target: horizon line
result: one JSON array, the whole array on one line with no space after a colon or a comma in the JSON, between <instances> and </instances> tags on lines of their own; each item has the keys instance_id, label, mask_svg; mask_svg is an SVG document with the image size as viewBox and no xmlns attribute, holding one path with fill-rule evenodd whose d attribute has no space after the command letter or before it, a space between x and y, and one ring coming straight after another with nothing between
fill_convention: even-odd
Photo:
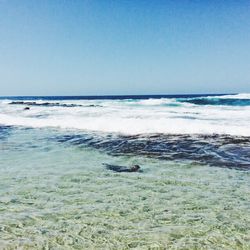
<instances>
[{"instance_id":1,"label":"horizon line","mask_svg":"<svg viewBox=\"0 0 250 250\"><path fill-rule=\"evenodd\" d=\"M220 95L218 96L225 95L233 95L240 94L242 93L235 92L233 93L208 93L190 94L124 94L126 95L121 94L117 94L111 95L113 94L95 95L6 95L0 96L0 98L5 98L12 97L10 98L17 97L123 97L144 96L150 96L154 97L161 96L209 96L207 95L213 96Z\"/></svg>"}]
</instances>

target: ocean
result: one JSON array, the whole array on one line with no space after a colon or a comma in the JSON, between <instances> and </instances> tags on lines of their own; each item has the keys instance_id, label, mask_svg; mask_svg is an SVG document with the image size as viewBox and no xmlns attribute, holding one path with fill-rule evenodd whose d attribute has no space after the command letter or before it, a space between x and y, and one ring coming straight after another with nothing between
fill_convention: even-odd
<instances>
[{"instance_id":1,"label":"ocean","mask_svg":"<svg viewBox=\"0 0 250 250\"><path fill-rule=\"evenodd\" d=\"M250 249L250 94L213 95L104 96L46 97L0 97L0 249ZM134 165L140 165L140 172L117 172L106 168L105 164L128 167Z\"/></svg>"}]
</instances>

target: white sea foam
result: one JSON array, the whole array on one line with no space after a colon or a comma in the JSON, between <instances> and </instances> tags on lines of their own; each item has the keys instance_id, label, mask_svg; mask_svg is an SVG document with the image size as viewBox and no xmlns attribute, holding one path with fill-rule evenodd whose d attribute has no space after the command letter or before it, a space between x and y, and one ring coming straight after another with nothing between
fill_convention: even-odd
<instances>
[{"instance_id":1,"label":"white sea foam","mask_svg":"<svg viewBox=\"0 0 250 250\"><path fill-rule=\"evenodd\" d=\"M79 129L86 131L113 132L128 134L154 133L189 134L199 133L206 134L218 133L223 134L250 136L250 131L249 127L250 121L250 106L242 107L229 106L225 107L217 106L202 106L183 103L179 106L160 105L167 103L176 103L175 99L166 99L132 100L99 100L55 101L59 103L91 105L96 104L102 107L54 107L32 106L30 110L26 111L23 110L24 106L20 105L9 105L7 101L0 101L0 124L5 125L11 125L31 127L51 127Z\"/></svg>"},{"instance_id":2,"label":"white sea foam","mask_svg":"<svg viewBox=\"0 0 250 250\"><path fill-rule=\"evenodd\" d=\"M242 93L238 94L227 95L217 96L210 96L206 98L213 98L217 97L215 98L226 99L250 99L250 93Z\"/></svg>"},{"instance_id":3,"label":"white sea foam","mask_svg":"<svg viewBox=\"0 0 250 250\"><path fill-rule=\"evenodd\" d=\"M145 105L162 105L167 104L174 103L175 99L171 99L163 98L156 99L150 98L151 99L142 100L138 101L138 104Z\"/></svg>"}]
</instances>

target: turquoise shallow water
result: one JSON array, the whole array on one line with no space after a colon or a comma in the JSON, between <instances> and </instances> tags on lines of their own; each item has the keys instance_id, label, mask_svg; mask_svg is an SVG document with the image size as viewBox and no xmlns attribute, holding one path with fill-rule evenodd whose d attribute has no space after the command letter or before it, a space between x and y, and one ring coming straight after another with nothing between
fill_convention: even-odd
<instances>
[{"instance_id":1,"label":"turquoise shallow water","mask_svg":"<svg viewBox=\"0 0 250 250\"><path fill-rule=\"evenodd\" d=\"M162 160L140 156L111 156L100 150L63 143L59 143L53 138L65 132L49 129L12 129L0 139L0 249L182 249L250 249L250 175L249 171L203 166L195 164ZM102 163L108 163L122 165L139 164L144 170L140 173L115 173L104 168Z\"/></svg>"}]
</instances>

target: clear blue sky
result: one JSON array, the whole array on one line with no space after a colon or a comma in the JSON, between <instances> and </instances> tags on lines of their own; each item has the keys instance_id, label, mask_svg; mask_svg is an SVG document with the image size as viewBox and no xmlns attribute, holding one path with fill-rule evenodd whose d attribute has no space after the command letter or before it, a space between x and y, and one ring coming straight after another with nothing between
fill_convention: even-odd
<instances>
[{"instance_id":1,"label":"clear blue sky","mask_svg":"<svg viewBox=\"0 0 250 250\"><path fill-rule=\"evenodd\" d=\"M231 0L170 1L150 0L96 0L49 0L0 0L0 95L92 95L115 94L152 94L250 92L250 1Z\"/></svg>"}]
</instances>

